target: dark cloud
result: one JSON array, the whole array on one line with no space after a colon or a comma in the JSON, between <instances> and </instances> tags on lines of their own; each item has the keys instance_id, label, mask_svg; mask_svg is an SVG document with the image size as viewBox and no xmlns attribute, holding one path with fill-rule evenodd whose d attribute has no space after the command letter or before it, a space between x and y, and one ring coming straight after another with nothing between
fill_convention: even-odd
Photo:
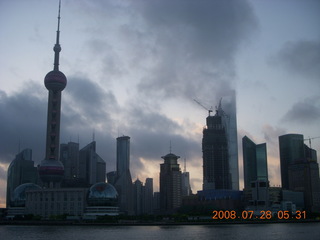
<instances>
[{"instance_id":1,"label":"dark cloud","mask_svg":"<svg viewBox=\"0 0 320 240\"><path fill-rule=\"evenodd\" d=\"M290 110L286 113L282 119L284 121L289 122L293 122L303 124L314 124L319 122L320 116L320 98L318 97L314 97L312 98L308 98L302 101L298 102L295 103Z\"/></svg>"},{"instance_id":2,"label":"dark cloud","mask_svg":"<svg viewBox=\"0 0 320 240\"><path fill-rule=\"evenodd\" d=\"M150 95L164 96L168 97L183 96L190 98L190 96L200 95L221 94L218 90L225 89L233 89L231 82L234 76L234 56L237 51L239 46L248 36L256 26L256 22L250 6L246 1L202 1L201 3L193 1L161 1L151 2L147 4L143 1L133 5L140 14L145 24L146 33L154 37L153 53L154 63L148 75L143 77L139 85L139 90Z\"/></svg>"},{"instance_id":3,"label":"dark cloud","mask_svg":"<svg viewBox=\"0 0 320 240\"><path fill-rule=\"evenodd\" d=\"M284 67L288 71L293 73L298 74L303 77L302 81L319 81L320 73L320 40L313 40L315 41L307 40L302 40L294 42L292 41L286 43L279 52L271 61Z\"/></svg>"},{"instance_id":4,"label":"dark cloud","mask_svg":"<svg viewBox=\"0 0 320 240\"><path fill-rule=\"evenodd\" d=\"M46 111L47 106L45 100L34 95L40 87L45 88L34 82L27 82L22 90L9 96L3 92L0 95L0 110L1 114L0 123L1 128L0 133L3 140L1 144L0 158L1 162L10 163L19 149L19 141L21 149L28 148L38 149L39 148L44 148L45 133ZM34 154L35 159L41 156Z\"/></svg>"}]
</instances>

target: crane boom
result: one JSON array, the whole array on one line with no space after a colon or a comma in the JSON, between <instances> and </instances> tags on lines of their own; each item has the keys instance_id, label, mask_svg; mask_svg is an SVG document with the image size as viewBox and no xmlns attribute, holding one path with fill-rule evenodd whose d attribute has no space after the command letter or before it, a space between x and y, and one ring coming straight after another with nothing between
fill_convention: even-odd
<instances>
[{"instance_id":1,"label":"crane boom","mask_svg":"<svg viewBox=\"0 0 320 240\"><path fill-rule=\"evenodd\" d=\"M309 146L311 149L311 140L315 139L320 138L320 136L316 137L314 137L310 138L310 137L306 139L303 140L305 141L309 141Z\"/></svg>"},{"instance_id":2,"label":"crane boom","mask_svg":"<svg viewBox=\"0 0 320 240\"><path fill-rule=\"evenodd\" d=\"M195 99L192 99L203 108L208 111L208 115L210 116L210 113L213 112L212 109L209 109L206 107L201 103Z\"/></svg>"}]
</instances>

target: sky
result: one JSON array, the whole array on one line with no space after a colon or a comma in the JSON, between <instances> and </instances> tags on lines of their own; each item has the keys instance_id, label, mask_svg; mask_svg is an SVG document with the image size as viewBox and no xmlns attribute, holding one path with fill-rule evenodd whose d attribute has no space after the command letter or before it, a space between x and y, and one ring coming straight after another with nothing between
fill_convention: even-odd
<instances>
[{"instance_id":1,"label":"sky","mask_svg":"<svg viewBox=\"0 0 320 240\"><path fill-rule=\"evenodd\" d=\"M306 139L320 136L320 1L316 0L198 0L134 0L62 0L60 34L60 69L67 77L68 83L62 94L62 107L60 144L79 140L80 148L90 143L94 138L97 143L97 153L106 161L107 173L116 169L116 137L126 135L131 137L131 158L130 167L132 178L144 181L146 177L154 178L154 190L158 191L161 157L171 151L180 157L179 162L182 169L185 158L191 181L193 193L202 189L202 153L201 148L202 132L208 112L194 101L194 98L207 108L215 108L222 97L222 107L227 112L232 100L236 99L239 159L240 190L243 186L242 149L241 139L246 135L258 144L267 142L269 179L271 185L280 185L280 174L278 136L289 133L303 134ZM0 24L1 30L0 53L0 207L4 207L8 166L20 149L31 148L33 152L33 159L37 165L45 157L45 142L48 92L43 81L46 74L53 69L54 46L57 26L58 0L0 0ZM320 137L311 140L312 148L320 152Z\"/></svg>"}]
</instances>

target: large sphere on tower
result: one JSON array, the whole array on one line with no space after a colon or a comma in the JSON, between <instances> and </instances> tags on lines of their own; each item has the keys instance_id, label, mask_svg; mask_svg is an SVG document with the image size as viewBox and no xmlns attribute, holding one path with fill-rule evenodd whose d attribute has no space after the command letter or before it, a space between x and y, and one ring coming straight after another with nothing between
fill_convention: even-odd
<instances>
[{"instance_id":1,"label":"large sphere on tower","mask_svg":"<svg viewBox=\"0 0 320 240\"><path fill-rule=\"evenodd\" d=\"M67 79L65 75L60 71L56 70L54 70L50 72L45 76L44 83L45 85L48 90L59 91L61 91L66 87L67 83Z\"/></svg>"}]
</instances>

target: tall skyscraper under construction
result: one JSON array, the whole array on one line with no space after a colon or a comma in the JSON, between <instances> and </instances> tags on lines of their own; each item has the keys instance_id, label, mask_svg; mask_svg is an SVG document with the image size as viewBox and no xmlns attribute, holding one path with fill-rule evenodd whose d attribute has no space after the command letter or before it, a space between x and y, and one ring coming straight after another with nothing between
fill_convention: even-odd
<instances>
[{"instance_id":1,"label":"tall skyscraper under construction","mask_svg":"<svg viewBox=\"0 0 320 240\"><path fill-rule=\"evenodd\" d=\"M202 147L203 157L203 190L214 189L228 189L239 190L238 158L237 145L237 133L235 109L229 114L225 113L221 106L221 99L218 107L217 107L215 116L211 116L209 110L209 115L206 119L206 126L203 131Z\"/></svg>"}]
</instances>

